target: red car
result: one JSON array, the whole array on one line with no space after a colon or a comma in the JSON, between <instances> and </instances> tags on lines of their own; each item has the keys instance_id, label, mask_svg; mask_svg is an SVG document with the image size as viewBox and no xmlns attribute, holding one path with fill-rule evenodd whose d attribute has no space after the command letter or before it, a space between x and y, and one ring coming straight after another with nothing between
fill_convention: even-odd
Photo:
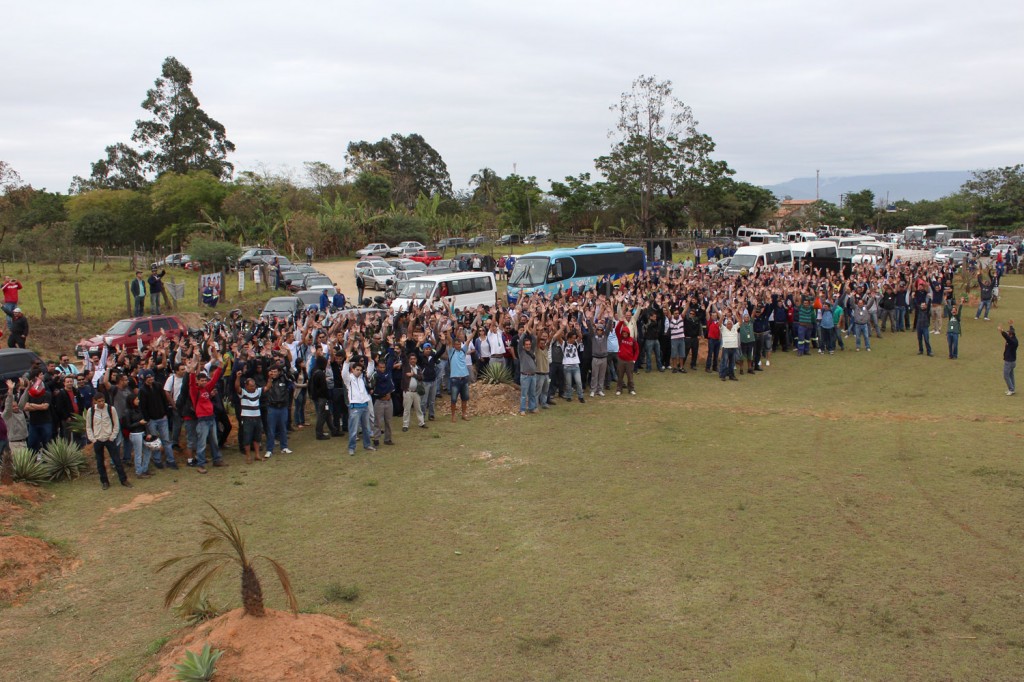
<instances>
[{"instance_id":1,"label":"red car","mask_svg":"<svg viewBox=\"0 0 1024 682\"><path fill-rule=\"evenodd\" d=\"M76 347L76 354L81 358L93 353L102 353L104 345L114 348L122 346L130 353L136 352L140 336L144 345L158 338L162 332L171 339L187 333L187 327L178 317L165 315L121 319L104 333L88 339L82 339Z\"/></svg>"},{"instance_id":2,"label":"red car","mask_svg":"<svg viewBox=\"0 0 1024 682\"><path fill-rule=\"evenodd\" d=\"M433 262L442 259L442 256L436 251L421 250L409 257L412 260L428 265Z\"/></svg>"}]
</instances>

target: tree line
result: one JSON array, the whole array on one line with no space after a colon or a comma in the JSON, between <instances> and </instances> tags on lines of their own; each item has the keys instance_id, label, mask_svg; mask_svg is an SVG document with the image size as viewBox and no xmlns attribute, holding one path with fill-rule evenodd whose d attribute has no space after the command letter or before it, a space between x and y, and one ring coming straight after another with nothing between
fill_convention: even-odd
<instances>
[{"instance_id":1,"label":"tree line","mask_svg":"<svg viewBox=\"0 0 1024 682\"><path fill-rule=\"evenodd\" d=\"M473 174L466 190L455 191L444 158L420 134L394 134L381 140L349 142L341 169L321 160L305 162L301 171L279 173L264 169L235 171L227 156L235 150L224 126L204 111L192 89L192 72L171 56L141 104L145 112L127 141L110 144L87 176L75 176L67 193L52 192L23 183L15 170L0 160L0 254L52 259L79 247L107 248L130 245L181 250L194 241L273 245L293 255L313 244L320 255L344 254L368 241L436 240L443 237L527 233L545 225L553 234L570 233L591 238L623 238L656 235L687 235L722 228L765 224L778 207L778 199L767 189L733 179L734 170L715 156L715 142L701 131L691 109L673 95L672 82L641 75L611 108L617 119L608 153L594 160L599 178L585 172L549 182L550 190L542 191L535 176L502 175L486 167ZM944 223L956 227L1010 229L1024 225L1024 166L979 171L956 193L936 201L896 202L894 207L880 207L870 190L848 194L842 206L819 201L814 219L821 224L895 230L911 224ZM792 228L808 227L794 217Z\"/></svg>"}]
</instances>

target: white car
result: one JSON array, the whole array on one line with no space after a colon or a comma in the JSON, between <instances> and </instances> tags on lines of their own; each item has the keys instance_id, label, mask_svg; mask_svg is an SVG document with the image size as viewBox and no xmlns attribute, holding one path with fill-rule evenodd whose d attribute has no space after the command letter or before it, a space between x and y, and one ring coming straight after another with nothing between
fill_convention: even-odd
<instances>
[{"instance_id":1,"label":"white car","mask_svg":"<svg viewBox=\"0 0 1024 682\"><path fill-rule=\"evenodd\" d=\"M389 255L399 257L406 257L426 248L424 245L417 241L404 241L389 250Z\"/></svg>"},{"instance_id":2,"label":"white car","mask_svg":"<svg viewBox=\"0 0 1024 682\"><path fill-rule=\"evenodd\" d=\"M372 243L361 249L356 251L356 255L361 258L375 255L383 257L389 253L390 247L385 243Z\"/></svg>"},{"instance_id":3,"label":"white car","mask_svg":"<svg viewBox=\"0 0 1024 682\"><path fill-rule=\"evenodd\" d=\"M934 261L939 262L954 261L952 262L960 263L964 260L969 257L969 253L959 249L947 247L937 250L933 257Z\"/></svg>"}]
</instances>

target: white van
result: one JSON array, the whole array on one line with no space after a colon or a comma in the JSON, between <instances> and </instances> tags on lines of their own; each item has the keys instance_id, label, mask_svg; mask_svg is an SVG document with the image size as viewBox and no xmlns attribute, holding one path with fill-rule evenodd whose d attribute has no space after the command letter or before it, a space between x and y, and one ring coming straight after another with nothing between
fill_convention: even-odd
<instances>
[{"instance_id":1,"label":"white van","mask_svg":"<svg viewBox=\"0 0 1024 682\"><path fill-rule=\"evenodd\" d=\"M783 242L782 235L771 233L765 233L761 234L752 234L747 241L750 245L763 244L777 244Z\"/></svg>"},{"instance_id":2,"label":"white van","mask_svg":"<svg viewBox=\"0 0 1024 682\"><path fill-rule=\"evenodd\" d=\"M793 269L793 256L789 245L781 244L769 244L767 245L747 246L738 248L725 271L728 275L739 274L743 271L761 270L766 268L779 269Z\"/></svg>"},{"instance_id":3,"label":"white van","mask_svg":"<svg viewBox=\"0 0 1024 682\"><path fill-rule=\"evenodd\" d=\"M398 282L397 295L391 305L392 309L396 312L409 309L410 305L417 305L425 300L438 301L451 298L451 303L457 309L471 308L480 305L491 307L496 306L497 296L494 274L490 272L466 271L462 272L422 276Z\"/></svg>"},{"instance_id":4,"label":"white van","mask_svg":"<svg viewBox=\"0 0 1024 682\"><path fill-rule=\"evenodd\" d=\"M748 244L751 243L751 238L757 235L771 235L768 230L761 228L752 228L743 226L736 229L736 239Z\"/></svg>"},{"instance_id":5,"label":"white van","mask_svg":"<svg viewBox=\"0 0 1024 682\"><path fill-rule=\"evenodd\" d=\"M794 260L799 260L807 258L838 258L838 248L836 242L829 240L814 240L797 243L793 243L789 245Z\"/></svg>"},{"instance_id":6,"label":"white van","mask_svg":"<svg viewBox=\"0 0 1024 682\"><path fill-rule=\"evenodd\" d=\"M789 243L797 243L817 240L818 238L816 234L812 232L794 231L785 232L785 241Z\"/></svg>"},{"instance_id":7,"label":"white van","mask_svg":"<svg viewBox=\"0 0 1024 682\"><path fill-rule=\"evenodd\" d=\"M891 244L878 241L866 241L856 245L854 254L850 260L854 263L869 263L874 264L891 260L893 255L893 250Z\"/></svg>"}]
</instances>

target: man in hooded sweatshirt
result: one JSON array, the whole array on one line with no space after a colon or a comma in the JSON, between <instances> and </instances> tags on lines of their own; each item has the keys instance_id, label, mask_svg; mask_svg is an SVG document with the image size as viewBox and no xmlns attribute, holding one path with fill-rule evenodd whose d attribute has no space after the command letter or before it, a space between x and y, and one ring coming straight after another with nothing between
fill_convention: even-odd
<instances>
[{"instance_id":1,"label":"man in hooded sweatshirt","mask_svg":"<svg viewBox=\"0 0 1024 682\"><path fill-rule=\"evenodd\" d=\"M624 385L626 385L631 395L636 395L634 383L634 369L640 354L639 344L631 335L629 328L621 318L616 324L615 329L619 344L617 371L618 375L616 395L621 395Z\"/></svg>"}]
</instances>

